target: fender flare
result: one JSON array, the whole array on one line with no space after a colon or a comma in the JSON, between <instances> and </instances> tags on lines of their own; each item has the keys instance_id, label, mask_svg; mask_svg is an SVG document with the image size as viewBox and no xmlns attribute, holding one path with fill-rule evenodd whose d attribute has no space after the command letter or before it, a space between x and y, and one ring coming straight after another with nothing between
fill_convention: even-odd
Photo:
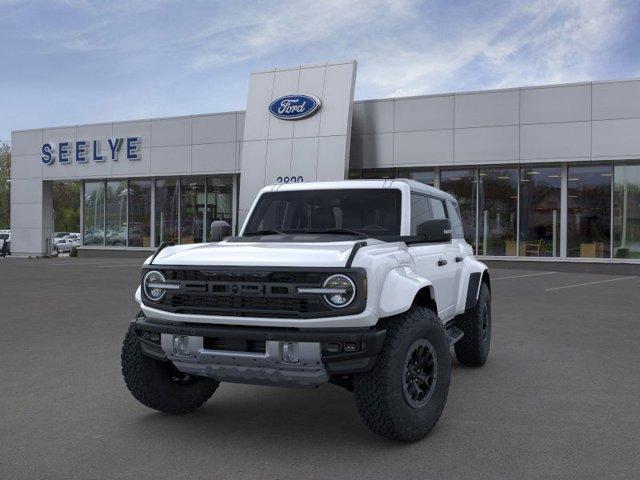
<instances>
[{"instance_id":1,"label":"fender flare","mask_svg":"<svg viewBox=\"0 0 640 480\"><path fill-rule=\"evenodd\" d=\"M410 309L418 292L424 288L429 288L432 299L435 299L432 282L426 278L416 274L408 267L404 266L395 268L389 271L383 283L379 303L379 313L381 318L398 314L406 311Z\"/></svg>"},{"instance_id":2,"label":"fender flare","mask_svg":"<svg viewBox=\"0 0 640 480\"><path fill-rule=\"evenodd\" d=\"M471 309L476 305L480 289L480 286L484 277L489 283L489 274L488 267L483 263L471 257L466 257L463 265L460 282L461 287L459 289L456 313L459 314Z\"/></svg>"}]
</instances>

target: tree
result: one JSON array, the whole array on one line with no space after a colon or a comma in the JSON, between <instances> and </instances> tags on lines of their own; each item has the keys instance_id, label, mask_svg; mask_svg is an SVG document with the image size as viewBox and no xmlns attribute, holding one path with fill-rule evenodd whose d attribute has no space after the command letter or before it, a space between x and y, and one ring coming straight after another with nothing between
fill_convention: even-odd
<instances>
[{"instance_id":1,"label":"tree","mask_svg":"<svg viewBox=\"0 0 640 480\"><path fill-rule=\"evenodd\" d=\"M10 182L11 150L9 145L3 142L0 142L0 229L10 229Z\"/></svg>"}]
</instances>

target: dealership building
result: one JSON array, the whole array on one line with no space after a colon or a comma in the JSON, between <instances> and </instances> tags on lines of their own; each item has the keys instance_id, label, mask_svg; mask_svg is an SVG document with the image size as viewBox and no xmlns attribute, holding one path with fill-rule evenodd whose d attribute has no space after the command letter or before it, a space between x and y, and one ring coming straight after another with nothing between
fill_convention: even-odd
<instances>
[{"instance_id":1,"label":"dealership building","mask_svg":"<svg viewBox=\"0 0 640 480\"><path fill-rule=\"evenodd\" d=\"M163 242L190 243L207 241L212 220L226 220L237 232L257 192L265 185L292 182L327 181L349 178L411 178L452 193L459 201L467 240L482 258L640 263L640 80L603 81L359 101L354 101L357 62L349 61L269 70L251 73L245 111L12 131L11 200L12 253L43 256L51 249L54 209L52 187L55 181L81 181L80 216L84 250L149 251Z\"/></svg>"}]
</instances>

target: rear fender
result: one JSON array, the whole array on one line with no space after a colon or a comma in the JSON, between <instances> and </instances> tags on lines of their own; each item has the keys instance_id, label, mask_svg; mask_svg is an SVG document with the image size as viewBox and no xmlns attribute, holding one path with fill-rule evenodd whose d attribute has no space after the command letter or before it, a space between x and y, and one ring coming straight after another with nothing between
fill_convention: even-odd
<instances>
[{"instance_id":1,"label":"rear fender","mask_svg":"<svg viewBox=\"0 0 640 480\"><path fill-rule=\"evenodd\" d=\"M398 314L410 309L418 292L424 288L428 288L431 294L431 298L434 298L433 285L431 281L423 277L418 275L409 267L403 266L389 271L383 283L379 304L379 314L381 318Z\"/></svg>"}]
</instances>

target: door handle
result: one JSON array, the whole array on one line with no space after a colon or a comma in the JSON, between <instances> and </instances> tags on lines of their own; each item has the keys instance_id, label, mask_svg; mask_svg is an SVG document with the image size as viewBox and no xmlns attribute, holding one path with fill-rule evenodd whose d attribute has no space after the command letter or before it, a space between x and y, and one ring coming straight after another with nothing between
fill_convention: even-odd
<instances>
[{"instance_id":1,"label":"door handle","mask_svg":"<svg viewBox=\"0 0 640 480\"><path fill-rule=\"evenodd\" d=\"M463 261L463 257L459 256L456 256L455 259L456 262L461 262Z\"/></svg>"},{"instance_id":2,"label":"door handle","mask_svg":"<svg viewBox=\"0 0 640 480\"><path fill-rule=\"evenodd\" d=\"M447 260L443 259L439 259L437 263L438 266L441 267L447 265Z\"/></svg>"}]
</instances>

